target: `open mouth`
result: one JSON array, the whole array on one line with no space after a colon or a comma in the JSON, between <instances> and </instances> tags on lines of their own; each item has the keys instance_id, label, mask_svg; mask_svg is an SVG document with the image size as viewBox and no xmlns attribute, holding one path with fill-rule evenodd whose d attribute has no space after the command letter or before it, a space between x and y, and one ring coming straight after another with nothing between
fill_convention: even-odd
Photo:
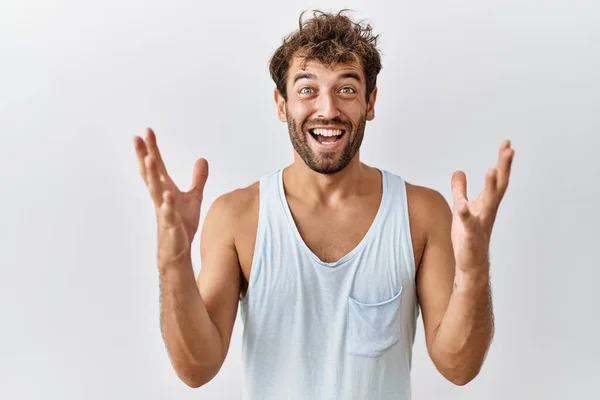
<instances>
[{"instance_id":1,"label":"open mouth","mask_svg":"<svg viewBox=\"0 0 600 400\"><path fill-rule=\"evenodd\" d=\"M332 145L339 141L346 134L345 130L339 129L329 129L318 128L314 129L310 129L309 132L314 139L318 142L323 145Z\"/></svg>"}]
</instances>

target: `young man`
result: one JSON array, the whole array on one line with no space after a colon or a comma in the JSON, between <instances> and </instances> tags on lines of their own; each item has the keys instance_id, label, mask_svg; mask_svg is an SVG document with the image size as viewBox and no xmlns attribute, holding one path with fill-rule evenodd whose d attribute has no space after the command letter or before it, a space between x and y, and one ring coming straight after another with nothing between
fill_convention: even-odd
<instances>
[{"instance_id":1,"label":"young man","mask_svg":"<svg viewBox=\"0 0 600 400\"><path fill-rule=\"evenodd\" d=\"M286 122L295 153L294 162L245 188L220 196L207 213L201 236L201 271L195 280L191 260L191 244L198 227L203 189L208 176L208 163L202 158L195 163L191 190L182 193L168 175L158 149L154 133L148 128L145 138L134 138L140 169L155 205L158 228L158 262L161 290L161 329L177 376L192 388L206 384L218 373L226 356L239 303L243 327L245 398L252 399L409 399L412 347L419 308L422 315L429 355L442 375L457 385L465 385L478 374L493 336L493 317L489 283L488 249L494 219L508 184L513 152L507 140L501 145L496 166L487 172L484 191L474 200L466 200L466 177L461 171L452 175L453 212L438 191L407 183L397 175L363 164L358 157L366 123L374 118L376 79L382 65L371 28L356 24L343 14L315 13L314 17L301 23L298 31L286 38L271 60L270 71L276 85L274 96L280 121Z\"/></svg>"}]
</instances>

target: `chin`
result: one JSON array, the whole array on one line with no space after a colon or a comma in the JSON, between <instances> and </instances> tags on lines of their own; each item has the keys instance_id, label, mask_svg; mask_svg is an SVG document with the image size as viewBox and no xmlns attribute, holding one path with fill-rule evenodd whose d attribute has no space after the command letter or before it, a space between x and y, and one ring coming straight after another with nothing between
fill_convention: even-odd
<instances>
[{"instance_id":1,"label":"chin","mask_svg":"<svg viewBox=\"0 0 600 400\"><path fill-rule=\"evenodd\" d=\"M344 163L340 160L336 160L334 163L328 162L321 162L313 160L305 160L304 161L309 168L315 172L325 175L333 175L338 173L345 169L348 163Z\"/></svg>"}]
</instances>

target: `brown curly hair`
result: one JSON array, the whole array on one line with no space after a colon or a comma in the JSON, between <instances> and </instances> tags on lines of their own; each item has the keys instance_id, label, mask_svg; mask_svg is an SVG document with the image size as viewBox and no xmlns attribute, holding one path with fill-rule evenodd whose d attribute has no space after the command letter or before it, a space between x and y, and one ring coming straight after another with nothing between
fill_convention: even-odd
<instances>
[{"instance_id":1,"label":"brown curly hair","mask_svg":"<svg viewBox=\"0 0 600 400\"><path fill-rule=\"evenodd\" d=\"M376 86L377 76L382 68L380 52L377 48L378 35L373 35L371 25L360 22L354 22L344 14L347 10L342 10L335 14L314 10L313 18L303 21L303 17L306 11L300 14L298 30L292 33L283 39L283 43L275 52L270 60L269 67L270 74L278 90L287 102L286 82L288 77L288 69L294 57L298 56L303 59L302 68L310 61L315 60L327 66L352 62L358 62L362 66L366 79L366 101Z\"/></svg>"}]
</instances>

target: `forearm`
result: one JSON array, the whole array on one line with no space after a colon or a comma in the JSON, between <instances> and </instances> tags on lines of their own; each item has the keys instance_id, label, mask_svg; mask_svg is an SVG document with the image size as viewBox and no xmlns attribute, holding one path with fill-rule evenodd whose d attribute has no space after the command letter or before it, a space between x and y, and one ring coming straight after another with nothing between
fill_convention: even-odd
<instances>
[{"instance_id":1,"label":"forearm","mask_svg":"<svg viewBox=\"0 0 600 400\"><path fill-rule=\"evenodd\" d=\"M494 320L489 277L489 266L484 268L479 268L477 273L469 275L459 272L461 268L457 268L453 291L445 314L436 332L432 347L432 356L436 364L443 374L456 384L466 384L477 375L482 365L491 342L494 330Z\"/></svg>"},{"instance_id":2,"label":"forearm","mask_svg":"<svg viewBox=\"0 0 600 400\"><path fill-rule=\"evenodd\" d=\"M171 358L172 363L179 377L190 386L197 387L204 384L214 377L222 364L223 358L221 340L218 330L210 318L195 281L191 260L187 258L179 265L160 266L160 290L161 300L160 311L161 329L164 341Z\"/></svg>"}]
</instances>

